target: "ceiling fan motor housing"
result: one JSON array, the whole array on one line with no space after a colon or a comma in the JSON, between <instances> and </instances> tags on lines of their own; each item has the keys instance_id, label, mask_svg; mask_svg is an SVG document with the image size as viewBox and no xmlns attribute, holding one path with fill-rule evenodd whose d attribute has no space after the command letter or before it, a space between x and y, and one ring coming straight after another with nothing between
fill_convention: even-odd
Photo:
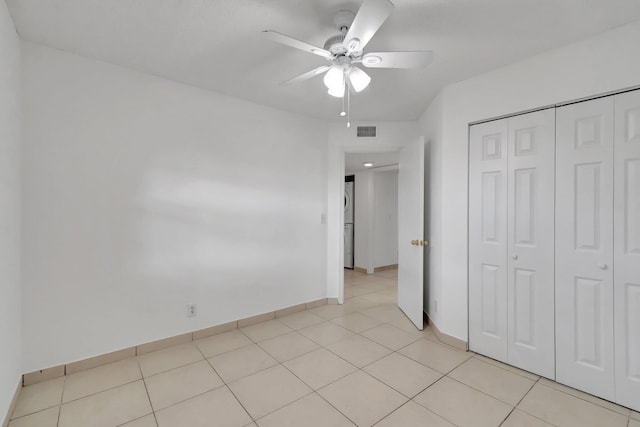
<instances>
[{"instance_id":1,"label":"ceiling fan motor housing","mask_svg":"<svg viewBox=\"0 0 640 427\"><path fill-rule=\"evenodd\" d=\"M347 54L348 48L344 45L345 37L355 17L355 13L347 10L339 10L334 17L334 23L340 32L341 33L331 37L324 43L324 49L329 51L336 56L341 56Z\"/></svg>"},{"instance_id":2,"label":"ceiling fan motor housing","mask_svg":"<svg viewBox=\"0 0 640 427\"><path fill-rule=\"evenodd\" d=\"M343 28L348 30L352 23L355 17L355 13L351 11L347 10L341 10L335 13L334 19L334 23L339 31L343 32Z\"/></svg>"},{"instance_id":3,"label":"ceiling fan motor housing","mask_svg":"<svg viewBox=\"0 0 640 427\"><path fill-rule=\"evenodd\" d=\"M338 34L331 37L326 41L324 45L324 49L329 51L335 55L342 55L347 52L347 48L343 44L345 36L344 34Z\"/></svg>"}]
</instances>

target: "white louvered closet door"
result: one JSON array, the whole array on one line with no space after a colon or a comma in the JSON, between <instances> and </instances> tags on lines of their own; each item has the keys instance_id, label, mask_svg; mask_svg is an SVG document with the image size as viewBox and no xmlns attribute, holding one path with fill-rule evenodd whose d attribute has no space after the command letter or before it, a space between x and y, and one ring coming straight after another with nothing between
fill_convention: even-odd
<instances>
[{"instance_id":1,"label":"white louvered closet door","mask_svg":"<svg viewBox=\"0 0 640 427\"><path fill-rule=\"evenodd\" d=\"M615 374L616 402L640 411L640 90L615 96L614 204L614 296L615 318Z\"/></svg>"},{"instance_id":2,"label":"white louvered closet door","mask_svg":"<svg viewBox=\"0 0 640 427\"><path fill-rule=\"evenodd\" d=\"M555 378L554 301L554 241L555 109L548 109L513 117L508 120L508 203L507 211L508 271L507 305L508 309L508 363L551 379Z\"/></svg>"},{"instance_id":3,"label":"white louvered closet door","mask_svg":"<svg viewBox=\"0 0 640 427\"><path fill-rule=\"evenodd\" d=\"M560 382L610 400L614 400L613 257L613 97L608 97L557 108L556 146L556 293L556 380Z\"/></svg>"},{"instance_id":4,"label":"white louvered closet door","mask_svg":"<svg viewBox=\"0 0 640 427\"><path fill-rule=\"evenodd\" d=\"M507 218L507 119L471 126L470 131L470 152L469 197L470 212L469 225L469 344L471 350L501 361L507 361Z\"/></svg>"}]
</instances>

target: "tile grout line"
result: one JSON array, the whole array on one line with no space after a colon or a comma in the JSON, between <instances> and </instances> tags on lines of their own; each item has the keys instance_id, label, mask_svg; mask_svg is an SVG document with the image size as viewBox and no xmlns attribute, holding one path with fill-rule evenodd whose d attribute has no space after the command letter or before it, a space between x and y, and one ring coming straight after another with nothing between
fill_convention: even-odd
<instances>
[{"instance_id":1,"label":"tile grout line","mask_svg":"<svg viewBox=\"0 0 640 427\"><path fill-rule=\"evenodd\" d=\"M308 387L311 391L282 406L278 407L275 409L263 415L256 419L252 418L255 423L257 424L257 420L260 420L278 411L299 401L311 395L316 394L317 394L314 390L309 387Z\"/></svg>"},{"instance_id":2,"label":"tile grout line","mask_svg":"<svg viewBox=\"0 0 640 427\"><path fill-rule=\"evenodd\" d=\"M209 358L206 357L200 348L196 344L196 347L200 353L201 353L205 360L211 368L221 380L223 382L223 386L227 389L242 408L252 421L257 424L256 421L251 414L229 386L228 384L219 373L212 364ZM224 354L229 352L224 352ZM210 390L206 392L213 391ZM247 347L243 346L242 348Z\"/></svg>"},{"instance_id":3,"label":"tile grout line","mask_svg":"<svg viewBox=\"0 0 640 427\"><path fill-rule=\"evenodd\" d=\"M384 420L389 417L394 413L398 411L403 407L407 405L409 402L413 402L412 399L409 399L397 408L390 412L380 419L376 421L373 425L374 426L378 424Z\"/></svg>"},{"instance_id":4,"label":"tile grout line","mask_svg":"<svg viewBox=\"0 0 640 427\"><path fill-rule=\"evenodd\" d=\"M303 338L311 342L313 345L318 346L293 357L282 361L278 359L271 353L265 348L260 345L259 342L256 345L274 359L281 364L290 360L297 359L295 358L301 357L319 349L319 345L303 335L297 332L299 331L293 331L286 334L271 338L261 341L262 342L281 337L290 333L296 333Z\"/></svg>"},{"instance_id":5,"label":"tile grout line","mask_svg":"<svg viewBox=\"0 0 640 427\"><path fill-rule=\"evenodd\" d=\"M61 405L62 406L90 397L97 395L104 392L110 391L119 387L131 384L144 379L143 375L140 378L130 381L125 382L112 387L111 387L101 390L88 394L82 396L67 402L62 402Z\"/></svg>"},{"instance_id":6,"label":"tile grout line","mask_svg":"<svg viewBox=\"0 0 640 427\"><path fill-rule=\"evenodd\" d=\"M625 416L630 417L630 413L627 415L622 414L619 412L597 403L564 391L547 384L540 383L539 385L543 387L559 392L565 395L573 398L578 399L588 404L624 417ZM608 401L599 397L594 395L587 394L591 397L602 400L610 404L618 406L627 410L632 411L632 409L625 407L614 402ZM569 387L551 380L545 378L546 380L551 381L555 384L558 384L562 386ZM582 393L586 393L576 389L572 389ZM541 379L545 377L540 377Z\"/></svg>"},{"instance_id":7,"label":"tile grout line","mask_svg":"<svg viewBox=\"0 0 640 427\"><path fill-rule=\"evenodd\" d=\"M64 397L64 392L67 381L67 378L65 374L64 380L62 382L62 392L60 398L60 404L58 414L58 420L57 425L59 425L60 424L62 409L64 402L63 403ZM65 368L65 373L66 371L66 366Z\"/></svg>"},{"instance_id":8,"label":"tile grout line","mask_svg":"<svg viewBox=\"0 0 640 427\"><path fill-rule=\"evenodd\" d=\"M144 385L147 396L149 403L154 419L156 426L158 426L158 422L155 411L156 412L152 402L151 401L150 396L144 375L141 368L140 363L136 355L135 359L143 384Z\"/></svg>"},{"instance_id":9,"label":"tile grout line","mask_svg":"<svg viewBox=\"0 0 640 427\"><path fill-rule=\"evenodd\" d=\"M428 408L425 407L419 404L411 399L409 399L409 400L401 405L397 408L386 415L375 423L374 426L378 424L390 416L394 413L398 411L403 407L410 403L416 404L417 405L421 408L426 410L431 413L445 421L455 425L453 422L436 413Z\"/></svg>"},{"instance_id":10,"label":"tile grout line","mask_svg":"<svg viewBox=\"0 0 640 427\"><path fill-rule=\"evenodd\" d=\"M288 328L289 328L289 330L281 334L274 335L274 336L263 339L256 341L250 337L243 331L241 330L242 333L254 344L258 345L258 343L264 341L276 338L283 336L292 332L298 332L290 328L285 324L281 322L279 323L281 323ZM270 319L273 320L277 320L275 319Z\"/></svg>"},{"instance_id":11,"label":"tile grout line","mask_svg":"<svg viewBox=\"0 0 640 427\"><path fill-rule=\"evenodd\" d=\"M482 362L501 369L505 371L519 376L526 379L536 382L541 378L541 376L528 371L523 370L517 367L510 365L504 363L481 354L470 351L468 353L474 353L472 357ZM519 372L515 372L506 368L508 367L515 368L516 370L521 371L536 377L536 379L531 378ZM484 358L495 362L495 364L482 359ZM475 357L479 355L481 357Z\"/></svg>"},{"instance_id":12,"label":"tile grout line","mask_svg":"<svg viewBox=\"0 0 640 427\"><path fill-rule=\"evenodd\" d=\"M290 370L283 362L282 366L293 375L300 381L312 390L312 393L317 395L323 400L356 426L358 425L354 421L341 411L337 408L330 402L321 395L318 391L346 377L358 371L360 369L349 362L341 358L343 360L347 363L356 368L356 370L347 374L328 383L317 389L315 389L305 382L294 372ZM324 347L320 348L330 351ZM308 394L302 397L308 396ZM282 409L281 407L277 410ZM301 398L296 400L300 400Z\"/></svg>"},{"instance_id":13,"label":"tile grout line","mask_svg":"<svg viewBox=\"0 0 640 427\"><path fill-rule=\"evenodd\" d=\"M426 407L418 402L414 400L416 396L422 393L428 389L432 387L442 380L442 379L446 377L448 378L445 374L437 380L435 381L411 399L409 400L415 403L421 407L426 409L435 414L441 418L454 425L456 425L456 423L443 415L442 415L437 412Z\"/></svg>"},{"instance_id":14,"label":"tile grout line","mask_svg":"<svg viewBox=\"0 0 640 427\"><path fill-rule=\"evenodd\" d=\"M312 351L323 349L334 355L345 362L351 366L355 368L355 370L328 383L317 389L313 388L299 377L282 362L279 363L300 381L312 390L311 394L315 394L319 396L319 397L356 426L357 426L357 423L341 411L319 393L319 391L345 378L350 375L354 374L359 371L361 371L367 375L371 376L374 380L381 381L369 374L361 368L352 364L351 362L345 359L340 355L335 353L330 349L316 341L313 341L311 338L304 336L308 339L314 342L321 347ZM359 334L349 330L341 325L337 324L329 319L325 319L325 322L330 322L348 331L357 335ZM289 360L293 360L303 356L312 352L309 352ZM279 410L295 402L293 402L275 410ZM329 345L343 340L339 340L326 344ZM309 395L308 394L296 400L297 401ZM377 359L369 364L376 362L381 359ZM386 355L381 358L388 356ZM405 396L400 393L403 397ZM276 411L271 412L272 413Z\"/></svg>"},{"instance_id":15,"label":"tile grout line","mask_svg":"<svg viewBox=\"0 0 640 427\"><path fill-rule=\"evenodd\" d=\"M304 384L308 386L312 390L312 394L316 394L323 400L341 414L348 420L354 424L357 425L354 421L336 407L318 392L334 383L339 381L359 371L397 392L402 396L406 398L406 396L387 384L365 371L364 368L394 353L396 351L390 348L391 352L361 367L356 366L344 358L327 347L329 345L344 340L339 340L325 345L320 344L316 340L316 344L321 346L320 348L325 350L336 356L355 368L356 370L332 381L315 390L308 385L284 364L284 362L280 362L281 365L290 372ZM350 332L363 338L382 346L382 344L376 342L367 337L363 336L359 333L351 330L333 321L338 317L331 319L325 319L325 322L330 322L349 331ZM404 405L412 399L407 398L407 401L376 422L377 423ZM276 409L276 411L292 404L310 395L308 394L280 408ZM360 313L365 315L358 310L355 310L354 313ZM349 313L339 317L343 317L353 313ZM379 324L373 327L381 326ZM306 338L311 340L310 338L305 336ZM299 357L305 356L303 355L297 356ZM379 321L379 318L374 320ZM295 359L298 357L290 359L291 360ZM371 316L364 316L371 318ZM382 324L387 324L383 322ZM383 346L387 348L389 347Z\"/></svg>"},{"instance_id":16,"label":"tile grout line","mask_svg":"<svg viewBox=\"0 0 640 427\"><path fill-rule=\"evenodd\" d=\"M50 410L57 407L61 409L62 404L53 404L55 405L45 407L34 412L31 412L27 414L24 414L18 417L8 419L10 420L8 421L13 421L22 419L28 416L34 415L42 412Z\"/></svg>"},{"instance_id":17,"label":"tile grout line","mask_svg":"<svg viewBox=\"0 0 640 427\"><path fill-rule=\"evenodd\" d=\"M511 410L499 425L500 426L502 426L509 418L513 412L517 409L519 404L522 402L529 393L538 382L539 378L529 387L529 388L525 394L524 392L524 394L512 408ZM547 422L535 416L534 417L541 420L542 421ZM533 414L528 414L531 415Z\"/></svg>"},{"instance_id":18,"label":"tile grout line","mask_svg":"<svg viewBox=\"0 0 640 427\"><path fill-rule=\"evenodd\" d=\"M379 420L375 421L378 423L392 413L410 401L412 401L412 398L405 395L401 392L390 385L385 383L373 375L363 369L373 364L394 353L398 351L384 347L392 351L391 352L361 367L355 366L349 361L345 359L341 356L325 346L321 346L320 348L324 349L347 363L355 368L356 370L334 380L330 382L315 390L312 388L314 394L316 394L331 406L353 423L357 425L354 421L341 411L337 408L320 394L319 391L349 376L354 374L359 371L386 386L393 390L402 396L402 397L408 399L404 403L387 414ZM284 362L281 362L282 365L301 381L305 384L311 388L308 384L307 384L292 371L288 367L284 365ZM383 346L367 337L361 337L371 341L377 344ZM330 345L336 342L343 341L339 340L326 345ZM338 324L336 325L339 326L344 329L348 329ZM351 331L349 331L357 335L361 334ZM286 405L278 409L279 410L289 405ZM420 363L420 365L425 366L419 362L415 361L416 363ZM331 320L326 320L326 322L331 322ZM413 342L415 342L422 338L419 338ZM291 361L298 357L290 359ZM401 355L405 358L407 356ZM380 324L386 324L385 322ZM407 346L412 344L412 343L408 344ZM301 355L300 358L305 355ZM443 377L446 374L442 374ZM375 327L380 326L379 324ZM408 358L410 360L414 359ZM302 397L309 396L306 395ZM428 367L426 368L433 369ZM440 372L436 371L437 372L441 374ZM316 349L315 351L320 349Z\"/></svg>"},{"instance_id":19,"label":"tile grout line","mask_svg":"<svg viewBox=\"0 0 640 427\"><path fill-rule=\"evenodd\" d=\"M62 402L59 406L61 407L68 404L90 397L95 396L102 393L113 390L120 387L135 383L139 381L143 381L149 402L155 417L155 411L152 404L150 400L150 396L147 388L145 379L157 376L174 370L179 369L202 362L203 361L208 361L203 354L203 359L191 362L163 371L145 377L142 372L139 362L136 357L132 357L136 362L140 371L140 378L130 381L125 382L115 386L111 387L92 393L83 396L69 401L70 402ZM56 406L53 406L48 408L42 409L33 413L27 414L28 415L32 415L36 413L51 409ZM199 396L203 394L222 387L223 386L219 386L207 391L203 393L200 393L192 397ZM167 406L167 408L170 406L174 406L175 404L183 402L190 398L184 399L174 403L174 404ZM221 379L224 385L227 384ZM22 418L27 415L22 416L17 418ZM146 414L142 417L149 415L150 414ZM144 353L147 354L152 354L150 353ZM158 351L165 350L163 349ZM131 420L126 422L133 421Z\"/></svg>"},{"instance_id":20,"label":"tile grout line","mask_svg":"<svg viewBox=\"0 0 640 427\"><path fill-rule=\"evenodd\" d=\"M510 403L504 401L483 391L476 388L461 381L449 376L450 375L446 374L445 377L462 385L480 393L493 399L499 402L512 407L512 409L516 407ZM451 372L454 370L450 371Z\"/></svg>"},{"instance_id":21,"label":"tile grout line","mask_svg":"<svg viewBox=\"0 0 640 427\"><path fill-rule=\"evenodd\" d=\"M413 341L397 349L393 349L366 336L363 336L362 333L382 325L389 325L403 332L407 332L391 323L397 320L391 320L389 321L383 321L378 325L363 331L355 333L363 337L392 351L393 352L383 356L382 357L371 362L358 369L377 380L408 399L404 404L392 411L384 417L376 422L376 424L397 410L408 402L413 400L416 396L435 384L448 374L439 371L399 352L401 350L417 342L422 339L429 339L424 336L419 337ZM411 397L408 397L403 393L392 386L383 382L374 375L373 375L363 369L395 353L400 356L408 359L441 375L438 379ZM435 343L451 348L457 351L462 352L461 350L450 346L438 340L429 340ZM357 309L354 313L359 313L377 321L381 320L371 316ZM452 368L451 372L453 370L470 359L471 357ZM372 309L380 306L384 306L384 303L370 307L366 309ZM435 414L444 419L441 415ZM374 291L373 293L378 293Z\"/></svg>"},{"instance_id":22,"label":"tile grout line","mask_svg":"<svg viewBox=\"0 0 640 427\"><path fill-rule=\"evenodd\" d=\"M591 401L581 396L570 393L554 386L549 384L540 383L541 386L546 387L565 394L572 397L579 399L590 404L595 405L599 407L619 414L625 416L617 411L609 408L599 403L599 401L605 402L608 404L617 406L622 408L629 412L628 416L630 419L631 412L633 409L626 407L616 403L574 388L569 386L547 378L541 377L553 384L556 384L564 388L568 388L577 392L581 394L586 394L588 397L597 399L597 401Z\"/></svg>"}]
</instances>

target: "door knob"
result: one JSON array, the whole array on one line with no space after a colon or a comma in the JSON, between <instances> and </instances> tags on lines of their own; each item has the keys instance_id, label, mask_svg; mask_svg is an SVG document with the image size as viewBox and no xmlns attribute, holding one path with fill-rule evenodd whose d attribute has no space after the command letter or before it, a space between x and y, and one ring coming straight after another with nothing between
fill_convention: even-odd
<instances>
[{"instance_id":1,"label":"door knob","mask_svg":"<svg viewBox=\"0 0 640 427\"><path fill-rule=\"evenodd\" d=\"M515 254L513 256L512 254L512 259L514 260L518 260L518 256L519 255Z\"/></svg>"},{"instance_id":2,"label":"door knob","mask_svg":"<svg viewBox=\"0 0 640 427\"><path fill-rule=\"evenodd\" d=\"M429 243L428 240L420 240L419 243L420 246L426 246L424 247L428 246Z\"/></svg>"},{"instance_id":3,"label":"door knob","mask_svg":"<svg viewBox=\"0 0 640 427\"><path fill-rule=\"evenodd\" d=\"M418 246L418 240L412 240L411 243L411 245Z\"/></svg>"},{"instance_id":4,"label":"door knob","mask_svg":"<svg viewBox=\"0 0 640 427\"><path fill-rule=\"evenodd\" d=\"M598 267L602 270L607 270L608 266L607 264L599 264Z\"/></svg>"}]
</instances>

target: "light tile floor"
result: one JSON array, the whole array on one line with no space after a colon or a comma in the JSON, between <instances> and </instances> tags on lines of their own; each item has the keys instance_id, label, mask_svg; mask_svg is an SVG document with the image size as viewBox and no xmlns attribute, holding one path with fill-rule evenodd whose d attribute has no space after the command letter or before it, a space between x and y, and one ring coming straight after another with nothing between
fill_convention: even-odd
<instances>
[{"instance_id":1,"label":"light tile floor","mask_svg":"<svg viewBox=\"0 0 640 427\"><path fill-rule=\"evenodd\" d=\"M430 327L418 332L397 307L397 270L387 270L369 276L345 269L345 304L324 306L85 371L23 388L9 427L106 427L293 426L381 426L400 427L423 426L599 426L640 427L640 414L537 376L469 352L460 351L439 342Z\"/></svg>"}]
</instances>

